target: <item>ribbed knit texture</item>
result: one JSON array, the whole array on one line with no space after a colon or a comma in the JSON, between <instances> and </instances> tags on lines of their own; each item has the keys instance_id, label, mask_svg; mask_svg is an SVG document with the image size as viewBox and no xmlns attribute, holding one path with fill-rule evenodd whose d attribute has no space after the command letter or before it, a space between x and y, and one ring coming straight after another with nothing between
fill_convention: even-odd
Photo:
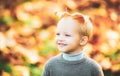
<instances>
[{"instance_id":1,"label":"ribbed knit texture","mask_svg":"<svg viewBox=\"0 0 120 76\"><path fill-rule=\"evenodd\" d=\"M49 60L48 61L45 65L42 76L104 76L101 68L96 62L85 55L81 60L75 61L69 61L64 59L62 54L60 54L54 57Z\"/></svg>"},{"instance_id":2,"label":"ribbed knit texture","mask_svg":"<svg viewBox=\"0 0 120 76\"><path fill-rule=\"evenodd\" d=\"M63 53L63 58L66 60L70 61L74 61L81 60L84 56L84 52L82 51L76 54L71 54Z\"/></svg>"}]
</instances>

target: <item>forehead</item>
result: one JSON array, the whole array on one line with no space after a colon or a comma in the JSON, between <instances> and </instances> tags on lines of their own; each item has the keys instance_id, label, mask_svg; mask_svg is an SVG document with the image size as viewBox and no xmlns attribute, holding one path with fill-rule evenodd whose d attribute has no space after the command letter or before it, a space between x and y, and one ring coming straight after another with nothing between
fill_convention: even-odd
<instances>
[{"instance_id":1,"label":"forehead","mask_svg":"<svg viewBox=\"0 0 120 76\"><path fill-rule=\"evenodd\" d=\"M70 17L66 17L68 18L64 18L59 21L57 25L57 30L62 30L67 31L67 30L71 32L71 31L75 31L78 30L78 25L77 21L74 20Z\"/></svg>"}]
</instances>

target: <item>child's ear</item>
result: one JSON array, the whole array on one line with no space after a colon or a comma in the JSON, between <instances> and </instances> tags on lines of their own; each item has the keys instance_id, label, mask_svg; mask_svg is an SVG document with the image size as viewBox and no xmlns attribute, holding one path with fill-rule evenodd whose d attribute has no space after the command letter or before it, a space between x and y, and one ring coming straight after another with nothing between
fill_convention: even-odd
<instances>
[{"instance_id":1,"label":"child's ear","mask_svg":"<svg viewBox=\"0 0 120 76\"><path fill-rule=\"evenodd\" d=\"M82 46L87 44L88 40L88 37L86 36L82 36L80 41L80 45L82 45Z\"/></svg>"}]
</instances>

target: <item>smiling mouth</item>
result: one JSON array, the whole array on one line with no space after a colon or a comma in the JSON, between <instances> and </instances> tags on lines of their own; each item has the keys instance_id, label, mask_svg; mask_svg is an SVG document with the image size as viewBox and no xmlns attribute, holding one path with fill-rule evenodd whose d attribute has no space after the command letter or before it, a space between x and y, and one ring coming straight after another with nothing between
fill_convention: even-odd
<instances>
[{"instance_id":1,"label":"smiling mouth","mask_svg":"<svg viewBox=\"0 0 120 76\"><path fill-rule=\"evenodd\" d=\"M58 43L58 46L62 47L68 45L63 43Z\"/></svg>"}]
</instances>

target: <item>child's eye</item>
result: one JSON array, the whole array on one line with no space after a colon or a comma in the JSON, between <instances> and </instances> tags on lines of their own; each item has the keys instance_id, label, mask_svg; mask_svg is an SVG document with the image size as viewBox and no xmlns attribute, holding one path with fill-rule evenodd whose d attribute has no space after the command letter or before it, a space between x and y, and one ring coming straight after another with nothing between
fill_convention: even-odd
<instances>
[{"instance_id":1,"label":"child's eye","mask_svg":"<svg viewBox=\"0 0 120 76\"><path fill-rule=\"evenodd\" d=\"M65 35L65 36L70 37L72 35L66 34Z\"/></svg>"},{"instance_id":2,"label":"child's eye","mask_svg":"<svg viewBox=\"0 0 120 76\"><path fill-rule=\"evenodd\" d=\"M56 33L56 35L61 35L58 33Z\"/></svg>"}]
</instances>

